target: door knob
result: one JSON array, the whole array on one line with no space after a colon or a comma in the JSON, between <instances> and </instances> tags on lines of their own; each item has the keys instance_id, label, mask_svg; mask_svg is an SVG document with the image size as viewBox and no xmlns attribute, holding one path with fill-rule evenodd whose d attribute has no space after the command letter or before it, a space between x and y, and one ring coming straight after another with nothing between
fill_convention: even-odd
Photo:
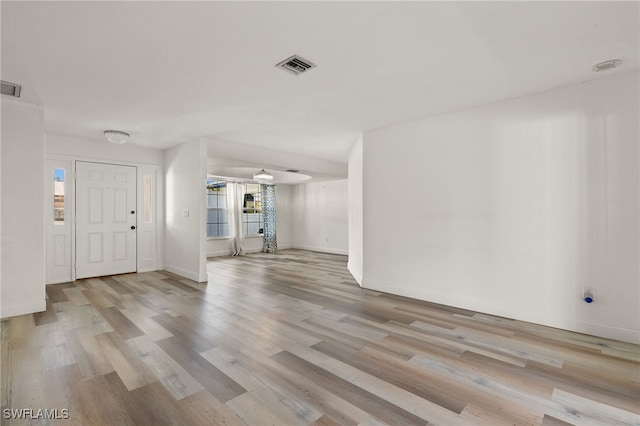
<instances>
[{"instance_id":1,"label":"door knob","mask_svg":"<svg viewBox=\"0 0 640 426\"><path fill-rule=\"evenodd\" d=\"M131 228L133 230L137 229L136 228L136 227L132 225Z\"/></svg>"}]
</instances>

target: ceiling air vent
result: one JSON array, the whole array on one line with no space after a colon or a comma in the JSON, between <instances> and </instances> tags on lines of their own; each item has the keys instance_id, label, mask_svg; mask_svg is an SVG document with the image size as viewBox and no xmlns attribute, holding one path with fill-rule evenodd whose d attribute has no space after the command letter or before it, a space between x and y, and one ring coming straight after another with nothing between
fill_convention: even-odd
<instances>
[{"instance_id":1,"label":"ceiling air vent","mask_svg":"<svg viewBox=\"0 0 640 426\"><path fill-rule=\"evenodd\" d=\"M3 95L7 95L16 97L20 97L21 87L21 85L9 82L3 81L1 81L1 92Z\"/></svg>"},{"instance_id":2,"label":"ceiling air vent","mask_svg":"<svg viewBox=\"0 0 640 426\"><path fill-rule=\"evenodd\" d=\"M291 169L287 169L286 172L293 173L299 173L299 170Z\"/></svg>"},{"instance_id":3,"label":"ceiling air vent","mask_svg":"<svg viewBox=\"0 0 640 426\"><path fill-rule=\"evenodd\" d=\"M311 62L296 55L294 55L277 64L276 67L281 68L296 75L299 75L317 66Z\"/></svg>"}]
</instances>

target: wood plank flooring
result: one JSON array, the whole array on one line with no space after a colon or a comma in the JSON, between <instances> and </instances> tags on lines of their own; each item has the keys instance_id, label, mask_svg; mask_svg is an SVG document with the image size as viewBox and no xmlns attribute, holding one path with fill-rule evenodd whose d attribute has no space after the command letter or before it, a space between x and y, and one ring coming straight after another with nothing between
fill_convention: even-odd
<instances>
[{"instance_id":1,"label":"wood plank flooring","mask_svg":"<svg viewBox=\"0 0 640 426\"><path fill-rule=\"evenodd\" d=\"M208 265L210 276L207 286L164 272L119 275L47 286L47 312L11 318L2 322L2 424L14 424L283 425L430 424L453 425L518 425L615 424L640 425L640 346L535 325L362 289L357 286L346 269L346 257L298 250L285 250L278 253L211 259ZM69 419L6 420L5 409L34 409L28 416L35 417L40 409L68 411Z\"/></svg>"}]
</instances>

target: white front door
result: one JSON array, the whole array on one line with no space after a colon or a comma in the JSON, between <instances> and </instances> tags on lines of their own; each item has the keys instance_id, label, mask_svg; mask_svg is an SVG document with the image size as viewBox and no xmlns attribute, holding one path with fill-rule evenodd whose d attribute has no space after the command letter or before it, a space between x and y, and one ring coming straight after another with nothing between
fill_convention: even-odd
<instances>
[{"instance_id":1,"label":"white front door","mask_svg":"<svg viewBox=\"0 0 640 426\"><path fill-rule=\"evenodd\" d=\"M136 167L77 161L76 166L76 278L82 278L136 272L137 231L136 190Z\"/></svg>"}]
</instances>

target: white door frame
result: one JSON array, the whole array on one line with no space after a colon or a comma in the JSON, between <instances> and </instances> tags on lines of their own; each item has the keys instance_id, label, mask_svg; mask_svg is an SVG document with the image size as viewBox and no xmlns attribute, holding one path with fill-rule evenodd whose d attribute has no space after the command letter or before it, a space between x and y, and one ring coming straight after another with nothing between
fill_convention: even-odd
<instances>
[{"instance_id":1,"label":"white door frame","mask_svg":"<svg viewBox=\"0 0 640 426\"><path fill-rule=\"evenodd\" d=\"M76 252L75 242L76 238L75 225L75 185L76 161L92 162L137 167L138 171L137 186L138 190L137 205L137 211L142 212L144 208L144 190L143 181L145 176L151 179L153 188L151 211L152 223L138 225L137 272L146 272L164 269L164 177L162 165L115 161L110 159L83 157L55 154L47 154L45 165L46 169L45 176L45 209L52 208L53 192L51 182L47 178L51 172L48 160L58 160L67 161L71 164L72 170L69 176L67 187L69 191L68 198L73 203L67 211L69 220L72 225L70 243L67 248L69 257L72 261L67 276L56 280L46 275L46 284L52 284L72 281L76 280L75 266ZM147 233L144 237L148 242L148 253L142 253L140 239L143 232Z\"/></svg>"}]
</instances>

